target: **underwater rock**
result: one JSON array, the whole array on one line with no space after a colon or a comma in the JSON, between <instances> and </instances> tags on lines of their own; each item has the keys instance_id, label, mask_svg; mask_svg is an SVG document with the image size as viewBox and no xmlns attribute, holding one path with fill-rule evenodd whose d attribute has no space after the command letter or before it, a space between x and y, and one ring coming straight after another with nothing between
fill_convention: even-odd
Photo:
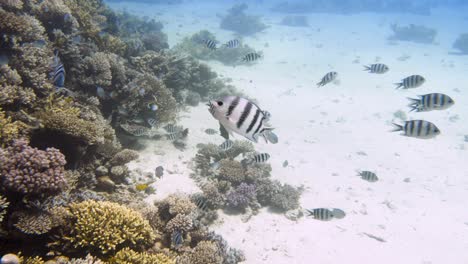
<instances>
[{"instance_id":1,"label":"underwater rock","mask_svg":"<svg viewBox=\"0 0 468 264\"><path fill-rule=\"evenodd\" d=\"M140 154L136 151L128 149L123 149L125 150L122 150L116 154L114 156L109 162L111 165L124 165L136 159L138 159L139 155Z\"/></svg>"},{"instance_id":2,"label":"underwater rock","mask_svg":"<svg viewBox=\"0 0 468 264\"><path fill-rule=\"evenodd\" d=\"M294 27L307 27L309 26L308 21L306 16L287 16L283 18L280 24L282 25Z\"/></svg>"},{"instance_id":3,"label":"underwater rock","mask_svg":"<svg viewBox=\"0 0 468 264\"><path fill-rule=\"evenodd\" d=\"M19 257L15 254L9 253L10 254L3 255L1 259L0 258L0 263L3 264L20 264L21 262Z\"/></svg>"},{"instance_id":4,"label":"underwater rock","mask_svg":"<svg viewBox=\"0 0 468 264\"><path fill-rule=\"evenodd\" d=\"M242 3L244 4L238 4L233 6L232 8L228 10L228 14L222 18L220 26L223 29L230 30L235 32L241 35L251 35L264 30L267 26L260 21L260 17L256 16L247 15L243 12L248 8L248 4Z\"/></svg>"},{"instance_id":5,"label":"underwater rock","mask_svg":"<svg viewBox=\"0 0 468 264\"><path fill-rule=\"evenodd\" d=\"M409 26L400 26L393 24L391 28L394 34L387 39L391 40L410 41L412 42L429 44L434 43L435 37L438 32L434 29L419 25L410 24Z\"/></svg>"},{"instance_id":6,"label":"underwater rock","mask_svg":"<svg viewBox=\"0 0 468 264\"><path fill-rule=\"evenodd\" d=\"M97 183L96 188L103 191L108 192L110 193L114 191L116 187L116 184L111 180L109 176L102 176L97 178Z\"/></svg>"},{"instance_id":7,"label":"underwater rock","mask_svg":"<svg viewBox=\"0 0 468 264\"><path fill-rule=\"evenodd\" d=\"M468 33L464 33L459 35L453 44L453 48L456 49L462 53L460 54L468 54Z\"/></svg>"}]
</instances>

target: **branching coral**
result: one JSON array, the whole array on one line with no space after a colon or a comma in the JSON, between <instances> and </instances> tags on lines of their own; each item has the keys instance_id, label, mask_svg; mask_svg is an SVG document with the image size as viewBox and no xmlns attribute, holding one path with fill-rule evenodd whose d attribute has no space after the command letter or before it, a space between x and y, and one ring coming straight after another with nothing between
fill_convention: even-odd
<instances>
[{"instance_id":1,"label":"branching coral","mask_svg":"<svg viewBox=\"0 0 468 264\"><path fill-rule=\"evenodd\" d=\"M66 184L64 176L64 166L66 162L64 157L59 150L53 148L49 148L44 151L29 146L27 140L15 140L13 144L4 151L0 158L1 179L4 187L10 191L17 192L24 194L36 194L53 193L62 190Z\"/></svg>"},{"instance_id":2,"label":"branching coral","mask_svg":"<svg viewBox=\"0 0 468 264\"><path fill-rule=\"evenodd\" d=\"M34 213L20 212L14 216L19 220L14 224L17 229L26 234L35 235L39 235L44 234L48 232L56 226L49 214L45 213Z\"/></svg>"},{"instance_id":3,"label":"branching coral","mask_svg":"<svg viewBox=\"0 0 468 264\"><path fill-rule=\"evenodd\" d=\"M12 69L7 65L0 65L0 81L2 93L1 91L0 96L0 106L10 106L31 105L36 98L36 96L32 89L28 88L22 86L22 81L21 77L16 70Z\"/></svg>"},{"instance_id":4,"label":"branching coral","mask_svg":"<svg viewBox=\"0 0 468 264\"><path fill-rule=\"evenodd\" d=\"M144 252L140 253L133 250L129 248L124 248L115 254L115 256L110 259L109 263L112 264L176 264L176 260L164 254L160 253L156 254L152 254Z\"/></svg>"},{"instance_id":5,"label":"branching coral","mask_svg":"<svg viewBox=\"0 0 468 264\"><path fill-rule=\"evenodd\" d=\"M6 36L14 37L15 41L20 43L25 42L32 42L38 40L44 39L45 28L40 23L35 17L28 15L20 15L0 9L0 17L2 18L0 21L0 31Z\"/></svg>"},{"instance_id":6,"label":"branching coral","mask_svg":"<svg viewBox=\"0 0 468 264\"><path fill-rule=\"evenodd\" d=\"M224 159L220 161L219 162L219 168L218 177L225 180L230 182L235 185L239 184L245 180L245 176L244 169L241 163L241 162L234 160L228 159Z\"/></svg>"},{"instance_id":7,"label":"branching coral","mask_svg":"<svg viewBox=\"0 0 468 264\"><path fill-rule=\"evenodd\" d=\"M0 224L1 224L6 213L6 211L8 207L9 203L6 198L0 195Z\"/></svg>"},{"instance_id":8,"label":"branching coral","mask_svg":"<svg viewBox=\"0 0 468 264\"><path fill-rule=\"evenodd\" d=\"M193 220L191 216L182 214L177 214L176 216L169 221L166 225L166 230L169 234L175 231L179 231L185 233L189 231L193 228Z\"/></svg>"},{"instance_id":9,"label":"branching coral","mask_svg":"<svg viewBox=\"0 0 468 264\"><path fill-rule=\"evenodd\" d=\"M151 245L155 237L151 228L147 220L138 212L115 203L107 202L85 201L80 203L70 205L69 209L71 214L74 216L71 234L66 239L72 242L78 248L85 248L92 252L101 253L106 255L119 250L125 247L137 248L141 246L145 247Z\"/></svg>"},{"instance_id":10,"label":"branching coral","mask_svg":"<svg viewBox=\"0 0 468 264\"><path fill-rule=\"evenodd\" d=\"M122 150L116 154L114 156L110 161L110 164L115 165L123 165L129 162L138 158L139 156L138 152L133 150L125 149L123 150Z\"/></svg>"},{"instance_id":11,"label":"branching coral","mask_svg":"<svg viewBox=\"0 0 468 264\"><path fill-rule=\"evenodd\" d=\"M72 259L66 264L104 264L106 263L97 258L92 256L93 255L88 254L85 258L79 259Z\"/></svg>"},{"instance_id":12,"label":"branching coral","mask_svg":"<svg viewBox=\"0 0 468 264\"><path fill-rule=\"evenodd\" d=\"M277 209L282 211L286 211L296 209L299 207L299 200L301 192L300 189L294 187L288 184L281 185L281 183L277 181L272 181L266 178L257 182L257 197L259 201L262 205L270 205Z\"/></svg>"},{"instance_id":13,"label":"branching coral","mask_svg":"<svg viewBox=\"0 0 468 264\"><path fill-rule=\"evenodd\" d=\"M244 209L248 206L254 202L256 202L256 189L255 185L251 184L251 185L245 183L241 183L239 186L229 192L226 197L227 203L230 206L235 208Z\"/></svg>"},{"instance_id":14,"label":"branching coral","mask_svg":"<svg viewBox=\"0 0 468 264\"><path fill-rule=\"evenodd\" d=\"M0 107L0 147L5 146L5 144L10 143L12 140L17 139L25 134L27 128L25 124L19 121L12 122L11 118L5 116L5 111L4 113Z\"/></svg>"},{"instance_id":15,"label":"branching coral","mask_svg":"<svg viewBox=\"0 0 468 264\"><path fill-rule=\"evenodd\" d=\"M3 0L1 4L0 5L2 8L14 10L19 10L23 8L23 1L21 0Z\"/></svg>"},{"instance_id":16,"label":"branching coral","mask_svg":"<svg viewBox=\"0 0 468 264\"><path fill-rule=\"evenodd\" d=\"M181 257L178 263L185 264L219 264L223 263L223 258L220 253L220 251L216 243L209 241L201 241L191 252L186 254Z\"/></svg>"}]
</instances>

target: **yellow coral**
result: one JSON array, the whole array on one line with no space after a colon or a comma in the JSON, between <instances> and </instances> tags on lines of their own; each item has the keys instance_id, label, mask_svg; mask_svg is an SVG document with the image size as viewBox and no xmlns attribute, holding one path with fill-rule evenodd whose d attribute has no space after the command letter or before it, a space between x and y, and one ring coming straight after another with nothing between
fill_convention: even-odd
<instances>
[{"instance_id":1,"label":"yellow coral","mask_svg":"<svg viewBox=\"0 0 468 264\"><path fill-rule=\"evenodd\" d=\"M68 98L59 98L55 101L52 95L48 100L48 104L45 109L37 114L42 123L44 128L60 132L77 138L85 141L87 144L92 145L98 143L102 143L104 140L103 136L104 132L104 128L97 123L85 120L79 117L81 111L76 107L72 107L72 99Z\"/></svg>"},{"instance_id":2,"label":"yellow coral","mask_svg":"<svg viewBox=\"0 0 468 264\"><path fill-rule=\"evenodd\" d=\"M126 246L132 248L151 245L155 237L154 233L147 220L145 220L139 212L111 202L105 202L88 200L83 202L70 205L69 211L75 217L71 235L65 239L70 241L78 248L87 248L98 253L106 254L110 254Z\"/></svg>"},{"instance_id":3,"label":"yellow coral","mask_svg":"<svg viewBox=\"0 0 468 264\"><path fill-rule=\"evenodd\" d=\"M25 131L27 128L25 124L19 121L12 122L11 118L5 116L5 111L4 113L0 107L0 146L3 147L9 142L14 139L16 139L25 134Z\"/></svg>"},{"instance_id":4,"label":"yellow coral","mask_svg":"<svg viewBox=\"0 0 468 264\"><path fill-rule=\"evenodd\" d=\"M9 204L9 201L8 203L7 199L0 195L0 223L2 222L5 214L6 214L6 210Z\"/></svg>"},{"instance_id":5,"label":"yellow coral","mask_svg":"<svg viewBox=\"0 0 468 264\"><path fill-rule=\"evenodd\" d=\"M175 259L169 257L164 254L160 253L156 254L152 254L144 252L140 253L128 248L124 248L117 253L109 262L111 264L174 264L176 263Z\"/></svg>"},{"instance_id":6,"label":"yellow coral","mask_svg":"<svg viewBox=\"0 0 468 264\"><path fill-rule=\"evenodd\" d=\"M35 257L29 257L27 258L23 261L20 263L27 264L43 264L45 263L43 259L41 257L37 256Z\"/></svg>"}]
</instances>

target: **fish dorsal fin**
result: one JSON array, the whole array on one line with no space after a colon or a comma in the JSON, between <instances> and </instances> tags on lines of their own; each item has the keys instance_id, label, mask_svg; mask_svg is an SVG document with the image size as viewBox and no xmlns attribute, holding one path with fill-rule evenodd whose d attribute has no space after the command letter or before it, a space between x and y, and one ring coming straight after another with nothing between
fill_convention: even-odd
<instances>
[{"instance_id":1,"label":"fish dorsal fin","mask_svg":"<svg viewBox=\"0 0 468 264\"><path fill-rule=\"evenodd\" d=\"M229 133L224 126L220 123L219 122L220 128L220 132L221 136L227 140L229 140Z\"/></svg>"}]
</instances>

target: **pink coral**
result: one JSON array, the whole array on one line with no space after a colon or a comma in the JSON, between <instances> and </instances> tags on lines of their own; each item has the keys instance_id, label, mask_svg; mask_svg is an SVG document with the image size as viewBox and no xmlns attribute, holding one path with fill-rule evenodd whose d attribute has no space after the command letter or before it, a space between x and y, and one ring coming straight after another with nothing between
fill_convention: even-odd
<instances>
[{"instance_id":1,"label":"pink coral","mask_svg":"<svg viewBox=\"0 0 468 264\"><path fill-rule=\"evenodd\" d=\"M30 147L27 140L15 140L12 145L4 150L0 150L0 179L3 185L7 190L17 192L24 194L40 194L46 192L56 192L64 188L66 184L64 176L64 166L66 163L64 155L58 150L54 148L47 148L45 151Z\"/></svg>"}]
</instances>

